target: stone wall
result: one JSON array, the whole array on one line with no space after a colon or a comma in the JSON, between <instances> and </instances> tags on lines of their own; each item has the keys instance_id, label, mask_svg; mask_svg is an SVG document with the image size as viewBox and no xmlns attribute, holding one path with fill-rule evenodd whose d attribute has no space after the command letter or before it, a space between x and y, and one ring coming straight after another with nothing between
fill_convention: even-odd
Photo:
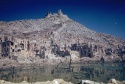
<instances>
[{"instance_id":1,"label":"stone wall","mask_svg":"<svg viewBox=\"0 0 125 84\"><path fill-rule=\"evenodd\" d=\"M114 56L118 56L122 59L120 60L124 60L125 56L125 46L118 45L118 47L110 47L94 44L96 43L90 42L85 43L77 42L73 44L65 44L68 42L63 43L63 45L58 44L53 38L49 39L48 40L43 38L44 39L38 39L34 40L25 38L20 38L12 36L1 36L0 39L0 54L1 58L7 58L14 59L14 60L19 58L24 59L27 57L28 60L30 56L31 57L35 59L35 57L39 57L41 59L48 59L48 54L49 56L51 58L50 56L53 55L56 57L64 57L71 56L72 59L79 58L87 57L90 58L99 57L101 59L107 57L111 57L109 58L113 59L116 57ZM39 41L40 40L42 41Z\"/></svg>"}]
</instances>

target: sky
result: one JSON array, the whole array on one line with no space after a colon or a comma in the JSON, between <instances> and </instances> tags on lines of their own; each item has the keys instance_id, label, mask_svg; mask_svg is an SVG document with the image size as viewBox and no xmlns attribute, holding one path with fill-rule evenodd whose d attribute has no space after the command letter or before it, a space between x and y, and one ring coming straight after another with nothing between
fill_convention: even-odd
<instances>
[{"instance_id":1,"label":"sky","mask_svg":"<svg viewBox=\"0 0 125 84\"><path fill-rule=\"evenodd\" d=\"M61 9L64 14L69 15L67 16L75 21L80 23L88 28L97 32L109 34L121 38L125 39L125 0L0 0L0 21L10 21L26 19L39 19L44 17L47 13L47 12L56 13L57 13L58 9Z\"/></svg>"}]
</instances>

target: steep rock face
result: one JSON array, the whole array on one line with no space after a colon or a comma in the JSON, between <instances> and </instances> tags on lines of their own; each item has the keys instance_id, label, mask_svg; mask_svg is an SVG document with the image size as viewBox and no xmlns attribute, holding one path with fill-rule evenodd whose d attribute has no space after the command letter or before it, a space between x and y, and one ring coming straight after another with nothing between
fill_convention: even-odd
<instances>
[{"instance_id":1,"label":"steep rock face","mask_svg":"<svg viewBox=\"0 0 125 84\"><path fill-rule=\"evenodd\" d=\"M96 60L99 56L99 59L104 58L107 60L109 59L113 60L117 58L121 59L118 55L122 56L122 60L123 60L125 49L125 41L116 37L110 35L98 33L89 29L82 25L72 20L66 15L65 15L59 10L58 14L54 13L55 14L48 13L45 18L41 19L21 20L6 22L4 22L0 21L0 27L1 51L1 57L5 57L16 58L17 56L18 61L25 59L31 60L38 56L38 57L43 58L52 58L56 59L55 57L62 56L60 57L70 56L73 58L78 58L73 60L75 60L79 59L81 57L93 57L92 59ZM71 52L75 50L77 54Z\"/></svg>"}]
</instances>

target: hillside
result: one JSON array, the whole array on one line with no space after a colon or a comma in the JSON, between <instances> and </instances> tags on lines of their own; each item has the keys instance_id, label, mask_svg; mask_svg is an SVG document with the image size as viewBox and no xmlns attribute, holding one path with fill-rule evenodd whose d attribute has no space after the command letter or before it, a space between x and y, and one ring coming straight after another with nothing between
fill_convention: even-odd
<instances>
[{"instance_id":1,"label":"hillside","mask_svg":"<svg viewBox=\"0 0 125 84\"><path fill-rule=\"evenodd\" d=\"M6 22L0 21L0 34L1 46L0 55L1 59L9 58L10 59L15 60L20 63L42 63L46 61L47 64L49 62L54 64L55 60L58 62L62 61L66 61L69 62L69 59L72 59L72 62L78 62L82 59L84 61L104 61L102 60L113 62L124 61L125 56L125 40L106 34L98 33L95 31L91 30L83 25L76 22L71 19L66 15L64 15L59 9L58 13L53 13L55 14L48 13L44 18L40 19L21 20Z\"/></svg>"}]
</instances>

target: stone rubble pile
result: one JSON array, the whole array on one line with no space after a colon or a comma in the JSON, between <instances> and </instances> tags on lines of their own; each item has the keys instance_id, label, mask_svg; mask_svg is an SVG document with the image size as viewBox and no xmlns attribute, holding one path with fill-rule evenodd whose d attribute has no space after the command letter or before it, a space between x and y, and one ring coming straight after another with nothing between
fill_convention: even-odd
<instances>
[{"instance_id":1,"label":"stone rubble pile","mask_svg":"<svg viewBox=\"0 0 125 84\"><path fill-rule=\"evenodd\" d=\"M53 81L41 82L32 82L32 83L24 81L19 83L14 83L2 80L0 80L0 84L72 84L74 83L64 81L63 79L54 79Z\"/></svg>"},{"instance_id":2,"label":"stone rubble pile","mask_svg":"<svg viewBox=\"0 0 125 84\"><path fill-rule=\"evenodd\" d=\"M64 81L63 79L54 79L53 81L39 82L32 82L32 83L25 81L19 83L15 83L2 80L0 80L0 84L72 84L74 83ZM125 84L125 81L119 81L113 78L114 79L109 79L111 80L107 81L107 83L99 82L97 82L89 80L81 80L81 82L77 84Z\"/></svg>"}]
</instances>

